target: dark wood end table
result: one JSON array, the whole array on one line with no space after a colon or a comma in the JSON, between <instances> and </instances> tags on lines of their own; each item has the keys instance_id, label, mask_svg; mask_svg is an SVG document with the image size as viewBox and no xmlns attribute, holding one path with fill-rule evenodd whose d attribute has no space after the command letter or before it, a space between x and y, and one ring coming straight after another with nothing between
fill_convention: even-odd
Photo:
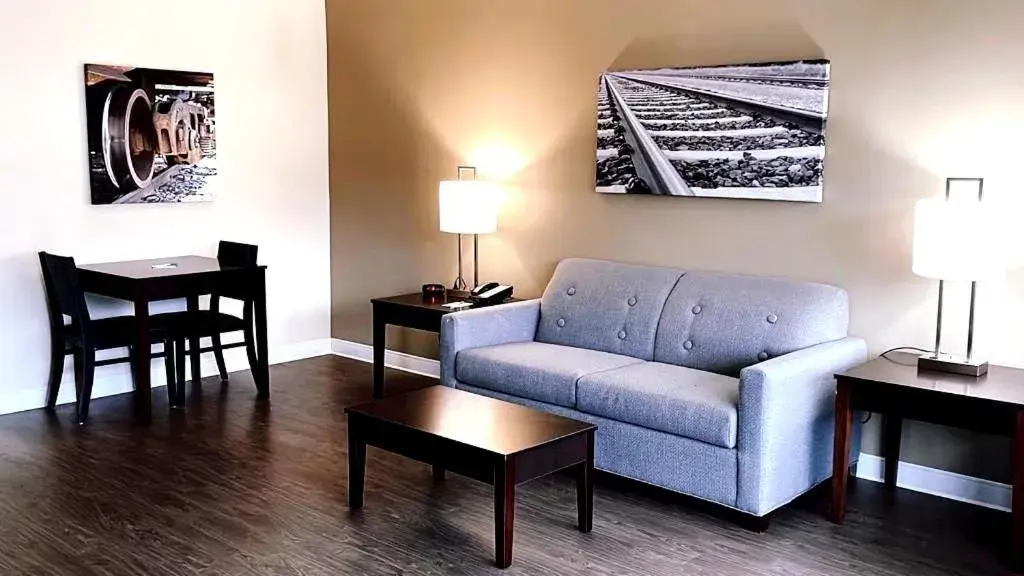
<instances>
[{"instance_id":1,"label":"dark wood end table","mask_svg":"<svg viewBox=\"0 0 1024 576\"><path fill-rule=\"evenodd\" d=\"M420 292L382 298L371 299L373 322L373 397L379 399L384 397L386 338L386 326L391 325L440 333L441 320L444 315L457 311L443 306L448 303L469 301L469 292L448 290L444 299L438 302L426 302ZM505 303L519 301L514 298L509 298Z\"/></svg>"},{"instance_id":2,"label":"dark wood end table","mask_svg":"<svg viewBox=\"0 0 1024 576\"><path fill-rule=\"evenodd\" d=\"M837 384L832 491L829 519L835 523L842 523L845 513L853 411L864 411L882 414L884 418L885 482L887 489L896 487L902 422L904 418L1013 437L1013 489L1012 502L1013 524L1012 544L1013 560L1018 566L1024 557L1024 370L992 365L988 374L979 378L938 372L917 371L916 355L899 353L890 355L891 360L877 358L846 372L836 375Z\"/></svg>"},{"instance_id":3,"label":"dark wood end table","mask_svg":"<svg viewBox=\"0 0 1024 576\"><path fill-rule=\"evenodd\" d=\"M577 484L578 530L590 533L593 523L593 475L595 426L522 406L442 386L428 388L348 408L349 466L349 505L353 510L363 506L366 446L370 445L433 465L435 479L442 479L445 469L494 486L495 520L495 556L498 567L507 568L512 561L515 486L569 467L575 468Z\"/></svg>"}]
</instances>

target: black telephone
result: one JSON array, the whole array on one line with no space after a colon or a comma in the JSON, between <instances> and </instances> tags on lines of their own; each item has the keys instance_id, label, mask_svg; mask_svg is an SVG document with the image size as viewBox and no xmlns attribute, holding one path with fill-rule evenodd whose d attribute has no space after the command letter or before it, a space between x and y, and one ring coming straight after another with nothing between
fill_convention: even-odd
<instances>
[{"instance_id":1,"label":"black telephone","mask_svg":"<svg viewBox=\"0 0 1024 576\"><path fill-rule=\"evenodd\" d=\"M496 282L491 282L473 289L470 293L470 300L480 306L485 306L499 304L512 296L513 290L513 286L502 285Z\"/></svg>"}]
</instances>

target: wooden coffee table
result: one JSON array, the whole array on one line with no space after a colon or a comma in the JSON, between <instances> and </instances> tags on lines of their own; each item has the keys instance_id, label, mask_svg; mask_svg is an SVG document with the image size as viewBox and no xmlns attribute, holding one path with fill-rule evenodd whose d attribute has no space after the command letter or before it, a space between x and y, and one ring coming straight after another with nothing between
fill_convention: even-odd
<instances>
[{"instance_id":1,"label":"wooden coffee table","mask_svg":"<svg viewBox=\"0 0 1024 576\"><path fill-rule=\"evenodd\" d=\"M495 556L498 567L507 568L512 561L515 486L566 468L575 468L577 484L578 529L583 532L591 532L593 515L593 474L595 426L522 406L442 386L433 387L348 408L349 448L349 505L353 510L363 506L366 446L370 445L433 465L435 478L442 479L446 469L494 486L495 518Z\"/></svg>"}]
</instances>

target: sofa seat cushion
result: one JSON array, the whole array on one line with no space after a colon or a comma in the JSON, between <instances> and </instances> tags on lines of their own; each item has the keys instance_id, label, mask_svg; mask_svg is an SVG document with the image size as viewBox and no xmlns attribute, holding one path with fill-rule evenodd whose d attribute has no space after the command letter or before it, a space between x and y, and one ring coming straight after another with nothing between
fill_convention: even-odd
<instances>
[{"instance_id":1,"label":"sofa seat cushion","mask_svg":"<svg viewBox=\"0 0 1024 576\"><path fill-rule=\"evenodd\" d=\"M644 362L644 363L587 375L579 380L577 394L577 409L584 412L689 438L725 448L736 448L739 390L739 379L664 363Z\"/></svg>"},{"instance_id":2,"label":"sofa seat cushion","mask_svg":"<svg viewBox=\"0 0 1024 576\"><path fill-rule=\"evenodd\" d=\"M455 372L458 380L467 384L516 396L572 408L576 405L577 380L586 375L618 368L643 362L635 358L586 349L536 342L522 342L462 350L457 354Z\"/></svg>"}]
</instances>

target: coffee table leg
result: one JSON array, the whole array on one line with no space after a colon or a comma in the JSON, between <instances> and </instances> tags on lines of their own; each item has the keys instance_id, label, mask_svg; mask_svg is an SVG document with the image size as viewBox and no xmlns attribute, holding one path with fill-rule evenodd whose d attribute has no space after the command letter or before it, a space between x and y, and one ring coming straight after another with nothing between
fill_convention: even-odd
<instances>
[{"instance_id":1,"label":"coffee table leg","mask_svg":"<svg viewBox=\"0 0 1024 576\"><path fill-rule=\"evenodd\" d=\"M506 458L496 464L494 475L495 531L495 560L498 568L506 568L511 564L512 558L515 493L515 470L514 459Z\"/></svg>"},{"instance_id":2,"label":"coffee table leg","mask_svg":"<svg viewBox=\"0 0 1024 576\"><path fill-rule=\"evenodd\" d=\"M354 425L350 418L349 425L349 450L348 454L349 470L349 505L351 509L360 509L363 505L365 468L366 446L358 431L358 425Z\"/></svg>"},{"instance_id":3,"label":"coffee table leg","mask_svg":"<svg viewBox=\"0 0 1024 576\"><path fill-rule=\"evenodd\" d=\"M577 487L578 529L582 532L587 533L591 532L593 524L593 492L594 460L594 431L587 433L588 452L586 461L577 466Z\"/></svg>"}]
</instances>

